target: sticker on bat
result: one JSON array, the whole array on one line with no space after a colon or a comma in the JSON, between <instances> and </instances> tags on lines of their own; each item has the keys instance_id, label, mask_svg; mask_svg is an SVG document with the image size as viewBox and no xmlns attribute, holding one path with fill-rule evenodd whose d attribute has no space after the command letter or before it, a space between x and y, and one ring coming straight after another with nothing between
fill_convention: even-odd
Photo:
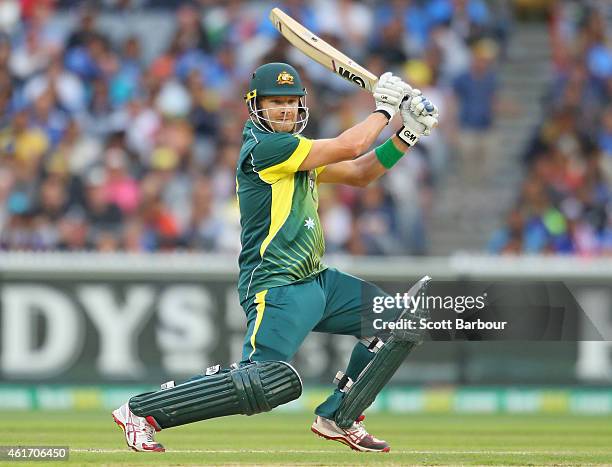
<instances>
[{"instance_id":1,"label":"sticker on bat","mask_svg":"<svg viewBox=\"0 0 612 467\"><path fill-rule=\"evenodd\" d=\"M363 88L366 88L366 85L363 79L359 76L354 74L340 66L338 66L337 73L343 78L353 82Z\"/></svg>"}]
</instances>

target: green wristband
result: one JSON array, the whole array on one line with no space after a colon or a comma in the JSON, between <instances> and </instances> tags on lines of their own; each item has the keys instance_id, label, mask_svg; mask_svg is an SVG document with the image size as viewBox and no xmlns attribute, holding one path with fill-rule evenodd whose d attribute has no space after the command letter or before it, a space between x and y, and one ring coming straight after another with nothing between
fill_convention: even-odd
<instances>
[{"instance_id":1,"label":"green wristband","mask_svg":"<svg viewBox=\"0 0 612 467\"><path fill-rule=\"evenodd\" d=\"M381 164L387 169L389 169L394 166L404 154L404 152L398 149L393 142L392 139L388 139L386 142L379 146L374 150L377 158Z\"/></svg>"}]
</instances>

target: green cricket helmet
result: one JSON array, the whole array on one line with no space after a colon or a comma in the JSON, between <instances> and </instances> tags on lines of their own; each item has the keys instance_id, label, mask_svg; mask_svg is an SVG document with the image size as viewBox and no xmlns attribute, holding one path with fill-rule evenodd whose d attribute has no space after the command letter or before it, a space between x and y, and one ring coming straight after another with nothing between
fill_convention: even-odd
<instances>
[{"instance_id":1,"label":"green cricket helmet","mask_svg":"<svg viewBox=\"0 0 612 467\"><path fill-rule=\"evenodd\" d=\"M298 134L303 131L308 121L309 114L308 109L305 105L306 90L303 86L298 72L293 66L283 63L269 63L261 66L256 69L253 74L250 83L249 91L245 96L245 100L249 109L249 117L256 127L267 132L274 132L270 123L284 123L271 120L264 115L264 109L259 108L258 103L258 97L281 96L299 96L298 113L298 118L295 123L294 134Z\"/></svg>"}]
</instances>

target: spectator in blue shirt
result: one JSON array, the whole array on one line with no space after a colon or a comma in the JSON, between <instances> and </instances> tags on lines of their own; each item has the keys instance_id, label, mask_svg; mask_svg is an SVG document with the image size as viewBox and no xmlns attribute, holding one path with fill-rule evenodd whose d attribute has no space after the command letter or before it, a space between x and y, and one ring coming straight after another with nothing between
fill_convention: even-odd
<instances>
[{"instance_id":1,"label":"spectator in blue shirt","mask_svg":"<svg viewBox=\"0 0 612 467\"><path fill-rule=\"evenodd\" d=\"M486 164L493 143L491 130L494 122L495 102L498 88L497 75L494 67L497 51L495 43L487 39L483 39L475 44L472 51L472 60L470 68L455 78L453 85L458 107L458 123L461 128L460 137L457 142L463 174L467 181L488 176Z\"/></svg>"}]
</instances>

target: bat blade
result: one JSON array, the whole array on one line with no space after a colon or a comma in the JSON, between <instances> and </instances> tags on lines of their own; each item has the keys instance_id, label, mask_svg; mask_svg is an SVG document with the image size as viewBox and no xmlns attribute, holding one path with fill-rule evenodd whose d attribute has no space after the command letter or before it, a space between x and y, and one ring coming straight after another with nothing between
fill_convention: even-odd
<instances>
[{"instance_id":1,"label":"bat blade","mask_svg":"<svg viewBox=\"0 0 612 467\"><path fill-rule=\"evenodd\" d=\"M312 59L346 80L367 90L372 93L379 78L370 72L309 30L279 8L273 8L270 13L270 19L277 30L295 47Z\"/></svg>"}]
</instances>

